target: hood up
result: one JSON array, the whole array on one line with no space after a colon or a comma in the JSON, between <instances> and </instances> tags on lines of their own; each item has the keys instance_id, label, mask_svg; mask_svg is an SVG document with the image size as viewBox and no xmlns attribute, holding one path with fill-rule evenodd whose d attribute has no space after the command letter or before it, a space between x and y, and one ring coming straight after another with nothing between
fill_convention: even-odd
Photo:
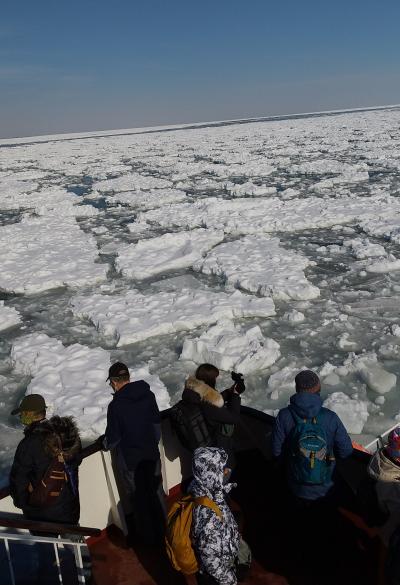
<instances>
[{"instance_id":1,"label":"hood up","mask_svg":"<svg viewBox=\"0 0 400 585\"><path fill-rule=\"evenodd\" d=\"M113 394L113 400L119 400L140 401L143 397L147 395L150 388L149 384L142 380L133 382L129 382L118 391Z\"/></svg>"},{"instance_id":2,"label":"hood up","mask_svg":"<svg viewBox=\"0 0 400 585\"><path fill-rule=\"evenodd\" d=\"M43 438L46 451L51 455L55 455L58 451L59 446L58 437L60 438L62 448L65 460L69 460L75 457L81 450L81 443L79 435L79 430L72 416L67 416L63 417L57 416L53 416L48 420L44 420L39 423L35 423L29 426L25 431L26 435L33 433L40 434Z\"/></svg>"},{"instance_id":3,"label":"hood up","mask_svg":"<svg viewBox=\"0 0 400 585\"><path fill-rule=\"evenodd\" d=\"M290 401L290 405L298 416L302 418L312 418L318 415L319 412L322 407L322 400L319 394L315 393L304 392L300 392L291 396Z\"/></svg>"},{"instance_id":4,"label":"hood up","mask_svg":"<svg viewBox=\"0 0 400 585\"><path fill-rule=\"evenodd\" d=\"M227 454L223 449L215 447L200 447L194 451L192 464L193 480L190 486L189 491L195 496L206 496L215 501L224 501L224 493L228 492L237 484L223 484L224 480L224 468L227 461Z\"/></svg>"},{"instance_id":5,"label":"hood up","mask_svg":"<svg viewBox=\"0 0 400 585\"><path fill-rule=\"evenodd\" d=\"M212 405L220 408L224 406L224 400L221 394L216 390L212 388L204 382L198 379L191 375L185 382L185 391L190 390L194 392L199 396L200 400L207 402Z\"/></svg>"}]
</instances>

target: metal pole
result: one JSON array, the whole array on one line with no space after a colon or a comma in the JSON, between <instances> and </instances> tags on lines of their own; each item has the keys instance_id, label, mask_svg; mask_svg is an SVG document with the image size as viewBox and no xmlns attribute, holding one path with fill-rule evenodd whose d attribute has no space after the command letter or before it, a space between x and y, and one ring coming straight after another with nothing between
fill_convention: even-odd
<instances>
[{"instance_id":1,"label":"metal pole","mask_svg":"<svg viewBox=\"0 0 400 585\"><path fill-rule=\"evenodd\" d=\"M7 557L8 561L11 579L11 585L15 585L15 578L12 564L10 552L9 547L8 539L6 537L4 540Z\"/></svg>"},{"instance_id":2,"label":"metal pole","mask_svg":"<svg viewBox=\"0 0 400 585\"><path fill-rule=\"evenodd\" d=\"M55 553L56 563L58 570L59 581L62 585L63 584L63 580L61 570L60 559L59 561L58 547L57 543L53 543L53 545Z\"/></svg>"},{"instance_id":3,"label":"metal pole","mask_svg":"<svg viewBox=\"0 0 400 585\"><path fill-rule=\"evenodd\" d=\"M84 585L85 585L86 581L84 574L84 570L82 557L81 550L81 545L77 544L75 545L76 549L78 561L77 566L78 564L78 582Z\"/></svg>"}]
</instances>

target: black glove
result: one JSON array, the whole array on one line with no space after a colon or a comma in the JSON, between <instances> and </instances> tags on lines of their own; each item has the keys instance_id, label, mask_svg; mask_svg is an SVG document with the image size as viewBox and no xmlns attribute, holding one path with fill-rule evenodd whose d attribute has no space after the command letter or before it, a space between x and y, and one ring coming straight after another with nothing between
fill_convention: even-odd
<instances>
[{"instance_id":1,"label":"black glove","mask_svg":"<svg viewBox=\"0 0 400 585\"><path fill-rule=\"evenodd\" d=\"M101 435L96 439L95 444L97 444L103 451L104 449L104 444L105 434L104 434L102 435Z\"/></svg>"},{"instance_id":2,"label":"black glove","mask_svg":"<svg viewBox=\"0 0 400 585\"><path fill-rule=\"evenodd\" d=\"M234 386L234 390L239 394L241 394L245 391L246 387L244 381L243 376L241 373L237 373L233 371L231 373L231 377L234 382L235 382Z\"/></svg>"}]
</instances>

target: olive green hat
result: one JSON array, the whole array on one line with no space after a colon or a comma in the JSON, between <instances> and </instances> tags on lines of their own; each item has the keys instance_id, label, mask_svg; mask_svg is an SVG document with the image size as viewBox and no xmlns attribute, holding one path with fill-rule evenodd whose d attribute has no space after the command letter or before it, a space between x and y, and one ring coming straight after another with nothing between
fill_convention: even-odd
<instances>
[{"instance_id":1,"label":"olive green hat","mask_svg":"<svg viewBox=\"0 0 400 585\"><path fill-rule=\"evenodd\" d=\"M10 414L14 415L18 414L23 411L30 412L41 412L47 409L44 398L38 394L31 394L24 397L19 407L13 410Z\"/></svg>"}]
</instances>

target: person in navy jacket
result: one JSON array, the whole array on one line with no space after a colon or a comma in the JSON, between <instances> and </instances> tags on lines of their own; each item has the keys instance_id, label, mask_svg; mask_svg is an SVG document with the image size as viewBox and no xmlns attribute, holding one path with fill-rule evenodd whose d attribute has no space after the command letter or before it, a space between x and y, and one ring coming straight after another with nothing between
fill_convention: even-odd
<instances>
[{"instance_id":1,"label":"person in navy jacket","mask_svg":"<svg viewBox=\"0 0 400 585\"><path fill-rule=\"evenodd\" d=\"M319 376L310 370L303 370L295 376L296 394L291 396L289 406L280 410L277 416L272 435L272 454L284 463L288 452L288 443L291 431L295 428L295 420L293 412L303 419L311 419L320 415L321 425L325 429L328 453L335 458L343 459L351 455L353 450L351 440L342 422L336 413L322 406L322 400L320 396L321 386ZM332 472L329 479L326 483L314 485L297 483L288 475L288 486L295 497L307 500L317 500L326 496L333 490ZM331 464L333 469L335 464L333 460Z\"/></svg>"},{"instance_id":2,"label":"person in navy jacket","mask_svg":"<svg viewBox=\"0 0 400 585\"><path fill-rule=\"evenodd\" d=\"M131 382L128 367L120 361L110 366L108 380L114 391L113 398L108 407L106 432L102 440L104 449L112 451L114 465L126 496L125 510L128 528L128 537L131 542L146 545L157 545L162 541L164 528L164 513L161 483L161 465L158 444L160 437L160 415L155 397L148 384L142 380Z\"/></svg>"}]
</instances>

